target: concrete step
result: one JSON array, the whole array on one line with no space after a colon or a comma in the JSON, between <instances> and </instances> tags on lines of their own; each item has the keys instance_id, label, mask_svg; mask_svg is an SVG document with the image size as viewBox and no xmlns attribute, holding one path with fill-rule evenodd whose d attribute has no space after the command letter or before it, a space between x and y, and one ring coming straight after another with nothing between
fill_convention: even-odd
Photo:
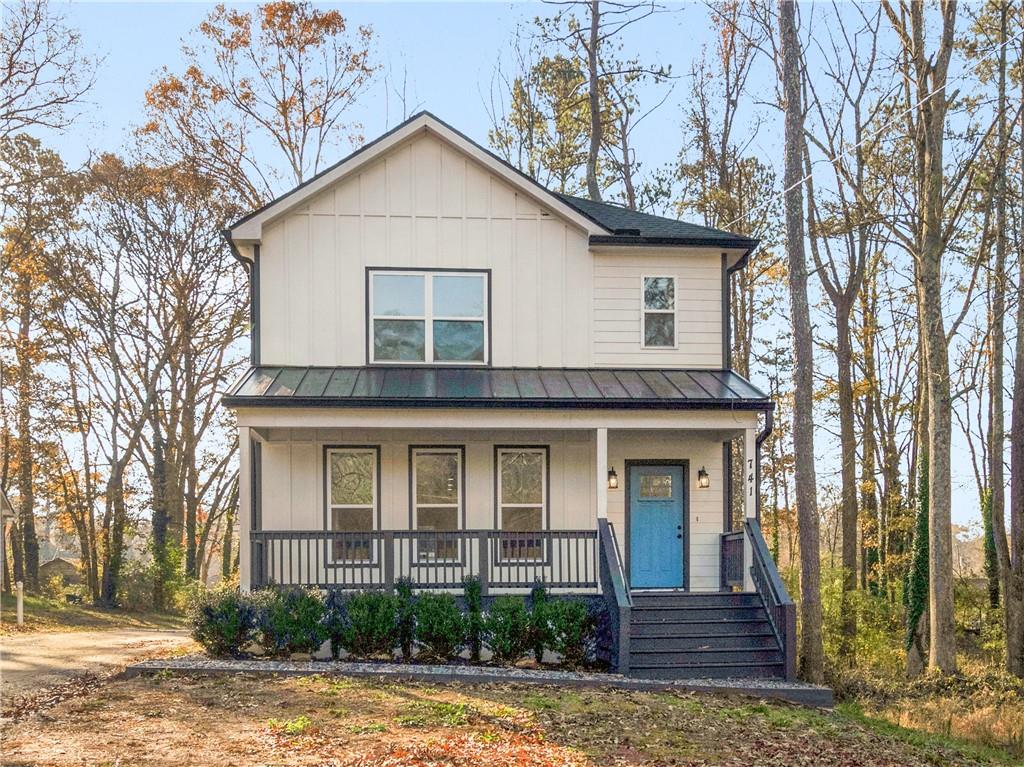
<instances>
[{"instance_id":1,"label":"concrete step","mask_svg":"<svg viewBox=\"0 0 1024 767\"><path fill-rule=\"evenodd\" d=\"M633 636L630 641L630 650L639 652L660 651L677 651L711 649L733 649L740 648L763 649L778 649L778 643L773 633L769 631L757 633L719 634L705 633L686 635L669 634L660 636Z\"/></svg>"},{"instance_id":2,"label":"concrete step","mask_svg":"<svg viewBox=\"0 0 1024 767\"><path fill-rule=\"evenodd\" d=\"M784 659L781 651L777 648L758 648L754 647L703 649L676 651L653 650L647 651L634 651L631 646L630 659L630 667L665 667L732 663L754 665L781 664Z\"/></svg>"},{"instance_id":3,"label":"concrete step","mask_svg":"<svg viewBox=\"0 0 1024 767\"><path fill-rule=\"evenodd\" d=\"M637 678L656 679L732 678L736 679L753 678L785 678L784 663L758 664L723 662L719 663L674 664L665 665L647 663L635 666L631 664L629 676Z\"/></svg>"},{"instance_id":4,"label":"concrete step","mask_svg":"<svg viewBox=\"0 0 1024 767\"><path fill-rule=\"evenodd\" d=\"M703 636L729 636L771 633L771 626L763 612L760 617L749 619L729 619L710 622L669 621L654 619L649 620L633 618L630 627L630 635L634 641L639 638Z\"/></svg>"},{"instance_id":5,"label":"concrete step","mask_svg":"<svg viewBox=\"0 0 1024 767\"><path fill-rule=\"evenodd\" d=\"M732 593L726 592L669 592L631 592L631 598L635 609L647 607L749 607L762 607L762 599L757 593L743 592Z\"/></svg>"}]
</instances>

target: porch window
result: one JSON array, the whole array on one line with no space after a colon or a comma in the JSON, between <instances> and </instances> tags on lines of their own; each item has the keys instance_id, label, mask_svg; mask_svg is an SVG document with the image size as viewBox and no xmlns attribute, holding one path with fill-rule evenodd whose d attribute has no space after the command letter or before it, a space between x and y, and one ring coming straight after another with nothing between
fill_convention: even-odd
<instances>
[{"instance_id":1,"label":"porch window","mask_svg":"<svg viewBox=\"0 0 1024 767\"><path fill-rule=\"evenodd\" d=\"M413 527L418 530L439 532L436 537L418 536L418 560L449 561L459 560L459 548L457 536L443 534L460 529L463 516L463 476L462 471L464 448L460 447L445 448L412 448Z\"/></svg>"},{"instance_id":2,"label":"porch window","mask_svg":"<svg viewBox=\"0 0 1024 767\"><path fill-rule=\"evenodd\" d=\"M378 450L374 448L328 448L326 458L328 477L328 526L331 531L344 534L332 539L331 558L333 562L367 562L373 559L372 536L359 535L376 529L378 494Z\"/></svg>"},{"instance_id":3,"label":"porch window","mask_svg":"<svg viewBox=\"0 0 1024 767\"><path fill-rule=\"evenodd\" d=\"M528 561L544 559L544 549L542 537L530 534L544 529L548 497L548 449L543 447L511 447L497 449L497 466L498 470L497 497L499 529L504 533L501 540L501 560Z\"/></svg>"},{"instance_id":4,"label":"porch window","mask_svg":"<svg viewBox=\"0 0 1024 767\"><path fill-rule=\"evenodd\" d=\"M642 318L641 339L643 348L676 348L676 282L673 276L643 276L642 281Z\"/></svg>"},{"instance_id":5,"label":"porch window","mask_svg":"<svg viewBox=\"0 0 1024 767\"><path fill-rule=\"evenodd\" d=\"M376 363L487 364L489 355L487 339L489 318L488 273L479 271L380 271L369 271L370 361Z\"/></svg>"}]
</instances>

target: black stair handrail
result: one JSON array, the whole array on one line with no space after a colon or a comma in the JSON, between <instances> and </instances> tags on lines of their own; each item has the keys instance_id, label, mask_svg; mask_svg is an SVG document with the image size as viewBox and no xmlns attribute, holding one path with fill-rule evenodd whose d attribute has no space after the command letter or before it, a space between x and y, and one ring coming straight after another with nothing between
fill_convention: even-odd
<instances>
[{"instance_id":1,"label":"black stair handrail","mask_svg":"<svg viewBox=\"0 0 1024 767\"><path fill-rule=\"evenodd\" d=\"M629 672L630 635L632 601L614 528L607 519L598 519L598 531L600 547L600 565L599 569L602 593L608 610L614 655L611 659L614 669L623 675Z\"/></svg>"},{"instance_id":2,"label":"black stair handrail","mask_svg":"<svg viewBox=\"0 0 1024 767\"><path fill-rule=\"evenodd\" d=\"M750 541L752 550L751 577L756 590L763 602L772 628L783 652L786 680L793 680L796 676L796 607L788 592L765 542L759 522L754 518L747 518L744 523L744 530Z\"/></svg>"}]
</instances>

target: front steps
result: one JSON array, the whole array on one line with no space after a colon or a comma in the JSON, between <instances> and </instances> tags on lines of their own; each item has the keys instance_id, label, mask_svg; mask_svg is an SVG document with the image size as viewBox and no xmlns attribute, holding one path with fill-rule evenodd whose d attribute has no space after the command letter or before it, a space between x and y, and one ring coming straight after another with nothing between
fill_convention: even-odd
<instances>
[{"instance_id":1,"label":"front steps","mask_svg":"<svg viewBox=\"0 0 1024 767\"><path fill-rule=\"evenodd\" d=\"M693 593L669 591L633 592L630 628L630 676L651 679L751 678L785 678L785 665L783 652L773 631L760 596L755 593Z\"/></svg>"}]
</instances>

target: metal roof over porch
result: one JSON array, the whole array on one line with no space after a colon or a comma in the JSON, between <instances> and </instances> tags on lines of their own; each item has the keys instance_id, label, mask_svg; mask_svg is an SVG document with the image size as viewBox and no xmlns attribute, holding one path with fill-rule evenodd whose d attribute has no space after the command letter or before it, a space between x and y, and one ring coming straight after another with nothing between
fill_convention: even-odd
<instances>
[{"instance_id":1,"label":"metal roof over porch","mask_svg":"<svg viewBox=\"0 0 1024 767\"><path fill-rule=\"evenodd\" d=\"M222 399L230 407L272 406L319 407L458 407L568 409L639 409L670 410L707 409L771 410L773 402L760 390L734 371L701 369L511 368L394 366L356 367L301 367L261 366L250 368Z\"/></svg>"}]
</instances>

